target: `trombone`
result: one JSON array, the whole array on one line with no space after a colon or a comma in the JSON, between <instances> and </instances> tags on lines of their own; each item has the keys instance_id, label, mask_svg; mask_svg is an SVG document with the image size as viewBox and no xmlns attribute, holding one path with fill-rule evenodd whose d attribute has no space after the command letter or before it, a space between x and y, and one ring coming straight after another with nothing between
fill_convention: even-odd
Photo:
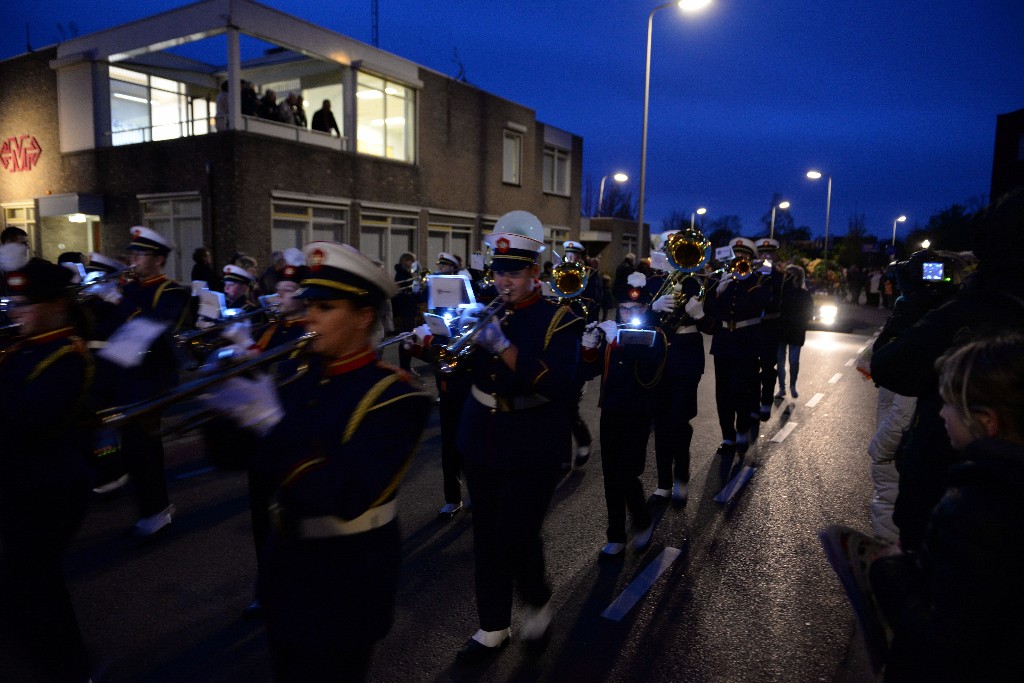
<instances>
[{"instance_id":1,"label":"trombone","mask_svg":"<svg viewBox=\"0 0 1024 683\"><path fill-rule=\"evenodd\" d=\"M654 300L670 294L675 298L675 306L674 311L662 314L661 321L663 327L674 328L685 313L683 307L686 300L695 293L684 291L684 283L689 280L697 281L698 289L696 295L699 299L703 297L705 288L698 274L711 257L711 242L697 228L690 228L670 235L662 247L669 265L673 267L673 272L667 275Z\"/></svg>"},{"instance_id":2,"label":"trombone","mask_svg":"<svg viewBox=\"0 0 1024 683\"><path fill-rule=\"evenodd\" d=\"M126 423L164 409L179 402L201 394L217 384L231 378L246 374L277 362L300 354L312 340L316 338L317 334L310 332L292 341L265 352L256 357L234 365L222 371L181 384L162 395L144 400L125 406L116 406L97 412L102 425L108 427L118 427ZM305 372L305 368L300 368L299 375Z\"/></svg>"}]
</instances>

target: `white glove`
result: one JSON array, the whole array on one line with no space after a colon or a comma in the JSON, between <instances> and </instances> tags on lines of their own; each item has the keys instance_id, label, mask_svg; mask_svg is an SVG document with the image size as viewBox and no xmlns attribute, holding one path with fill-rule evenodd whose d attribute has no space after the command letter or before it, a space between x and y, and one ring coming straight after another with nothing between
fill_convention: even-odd
<instances>
[{"instance_id":1,"label":"white glove","mask_svg":"<svg viewBox=\"0 0 1024 683\"><path fill-rule=\"evenodd\" d=\"M421 283L419 278L417 278L412 281L411 286L411 292L414 294L418 294L421 289Z\"/></svg>"},{"instance_id":2,"label":"white glove","mask_svg":"<svg viewBox=\"0 0 1024 683\"><path fill-rule=\"evenodd\" d=\"M581 346L585 349L592 349L599 346L602 332L595 321L587 325L581 340Z\"/></svg>"},{"instance_id":3,"label":"white glove","mask_svg":"<svg viewBox=\"0 0 1024 683\"><path fill-rule=\"evenodd\" d=\"M242 347L247 349L255 343L251 334L251 327L249 321L245 321L232 323L222 332L222 337L232 342L234 346Z\"/></svg>"},{"instance_id":4,"label":"white glove","mask_svg":"<svg viewBox=\"0 0 1024 683\"><path fill-rule=\"evenodd\" d=\"M718 285L716 289L716 294L720 295L727 289L734 279L732 275L726 275Z\"/></svg>"},{"instance_id":5,"label":"white glove","mask_svg":"<svg viewBox=\"0 0 1024 683\"><path fill-rule=\"evenodd\" d=\"M676 307L675 296L671 293L662 296L655 300L652 306L653 310L659 313L672 313Z\"/></svg>"},{"instance_id":6,"label":"white glove","mask_svg":"<svg viewBox=\"0 0 1024 683\"><path fill-rule=\"evenodd\" d=\"M233 377L216 386L208 393L202 396L204 403L211 409L226 415L243 427L252 429L263 436L284 417L284 411L279 400L274 382L269 374L263 373L254 378Z\"/></svg>"},{"instance_id":7,"label":"white glove","mask_svg":"<svg viewBox=\"0 0 1024 683\"><path fill-rule=\"evenodd\" d=\"M491 319L473 338L473 342L480 346L497 355L501 355L511 344L504 334L499 324L495 321Z\"/></svg>"},{"instance_id":8,"label":"white glove","mask_svg":"<svg viewBox=\"0 0 1024 683\"><path fill-rule=\"evenodd\" d=\"M423 348L429 346L432 338L432 332L427 324L422 324L413 329L411 336L407 337L402 343L406 351L415 346Z\"/></svg>"},{"instance_id":9,"label":"white glove","mask_svg":"<svg viewBox=\"0 0 1024 683\"><path fill-rule=\"evenodd\" d=\"M699 320L704 317L704 307L702 302L697 298L691 295L688 299L684 307L686 313L695 320Z\"/></svg>"},{"instance_id":10,"label":"white glove","mask_svg":"<svg viewBox=\"0 0 1024 683\"><path fill-rule=\"evenodd\" d=\"M116 280L109 280L93 285L89 289L90 293L112 304L117 304L121 301L122 296Z\"/></svg>"},{"instance_id":11,"label":"white glove","mask_svg":"<svg viewBox=\"0 0 1024 683\"><path fill-rule=\"evenodd\" d=\"M618 326L616 322L611 320L607 320L602 322L598 325L598 329L602 332L605 338L609 343L613 342L617 338L618 330Z\"/></svg>"}]
</instances>

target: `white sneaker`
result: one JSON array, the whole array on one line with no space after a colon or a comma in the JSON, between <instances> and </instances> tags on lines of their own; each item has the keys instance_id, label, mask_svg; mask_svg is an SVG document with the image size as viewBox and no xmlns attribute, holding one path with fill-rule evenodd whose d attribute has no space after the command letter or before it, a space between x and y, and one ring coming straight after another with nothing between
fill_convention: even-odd
<instances>
[{"instance_id":1,"label":"white sneaker","mask_svg":"<svg viewBox=\"0 0 1024 683\"><path fill-rule=\"evenodd\" d=\"M673 502L680 503L686 501L688 497L688 482L684 482L677 480L674 483L672 493L672 498Z\"/></svg>"},{"instance_id":2,"label":"white sneaker","mask_svg":"<svg viewBox=\"0 0 1024 683\"><path fill-rule=\"evenodd\" d=\"M446 517L450 518L457 514L463 507L462 502L458 503L446 503L440 510L438 514L439 517Z\"/></svg>"},{"instance_id":3,"label":"white sneaker","mask_svg":"<svg viewBox=\"0 0 1024 683\"><path fill-rule=\"evenodd\" d=\"M96 487L92 489L95 494L104 494L112 492L124 486L129 481L129 474L125 474L120 477L107 483Z\"/></svg>"},{"instance_id":4,"label":"white sneaker","mask_svg":"<svg viewBox=\"0 0 1024 683\"><path fill-rule=\"evenodd\" d=\"M625 547L625 543L609 542L601 549L600 554L607 556L615 556L621 554Z\"/></svg>"},{"instance_id":5,"label":"white sneaker","mask_svg":"<svg viewBox=\"0 0 1024 683\"><path fill-rule=\"evenodd\" d=\"M585 465L589 459L591 451L591 445L579 446L576 448L576 452L574 464L577 467L581 467Z\"/></svg>"},{"instance_id":6,"label":"white sneaker","mask_svg":"<svg viewBox=\"0 0 1024 683\"><path fill-rule=\"evenodd\" d=\"M148 537L153 535L165 527L171 524L173 515L176 507L172 504L160 512L150 516L141 519L134 524L133 532L135 536L144 537Z\"/></svg>"},{"instance_id":7,"label":"white sneaker","mask_svg":"<svg viewBox=\"0 0 1024 683\"><path fill-rule=\"evenodd\" d=\"M522 629L522 636L524 640L533 641L539 640L544 637L552 618L550 598L547 603L540 607L526 605Z\"/></svg>"},{"instance_id":8,"label":"white sneaker","mask_svg":"<svg viewBox=\"0 0 1024 683\"><path fill-rule=\"evenodd\" d=\"M661 488L656 488L652 494L654 496L665 498L669 498L671 493L669 489Z\"/></svg>"}]
</instances>

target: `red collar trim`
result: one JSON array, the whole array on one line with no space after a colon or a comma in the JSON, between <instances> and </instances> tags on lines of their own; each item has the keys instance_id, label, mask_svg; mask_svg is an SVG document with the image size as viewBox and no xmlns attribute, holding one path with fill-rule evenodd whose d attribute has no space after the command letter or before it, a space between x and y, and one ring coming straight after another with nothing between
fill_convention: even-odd
<instances>
[{"instance_id":1,"label":"red collar trim","mask_svg":"<svg viewBox=\"0 0 1024 683\"><path fill-rule=\"evenodd\" d=\"M304 325L307 321L303 318L297 318L293 319L285 319L283 322L283 327L286 329L292 328L292 327Z\"/></svg>"},{"instance_id":2,"label":"red collar trim","mask_svg":"<svg viewBox=\"0 0 1024 683\"><path fill-rule=\"evenodd\" d=\"M325 376L332 377L350 372L376 362L377 360L377 355L374 349L368 348L338 359L334 360L327 365Z\"/></svg>"},{"instance_id":3,"label":"red collar trim","mask_svg":"<svg viewBox=\"0 0 1024 683\"><path fill-rule=\"evenodd\" d=\"M69 326L30 337L26 339L27 342L33 344L44 344L58 339L70 337L74 335L74 328Z\"/></svg>"},{"instance_id":4,"label":"red collar trim","mask_svg":"<svg viewBox=\"0 0 1024 683\"><path fill-rule=\"evenodd\" d=\"M540 301L542 297L542 293L540 288L536 288L526 299L513 305L512 310L519 310L530 306Z\"/></svg>"},{"instance_id":5,"label":"red collar trim","mask_svg":"<svg viewBox=\"0 0 1024 683\"><path fill-rule=\"evenodd\" d=\"M140 286L145 287L153 286L158 284L168 279L167 274L162 274L139 282Z\"/></svg>"}]
</instances>

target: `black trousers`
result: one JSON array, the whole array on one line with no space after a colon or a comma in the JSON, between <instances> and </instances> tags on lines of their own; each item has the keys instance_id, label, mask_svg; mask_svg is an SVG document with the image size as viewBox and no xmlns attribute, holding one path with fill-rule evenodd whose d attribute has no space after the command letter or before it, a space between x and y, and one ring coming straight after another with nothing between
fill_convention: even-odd
<instances>
[{"instance_id":1,"label":"black trousers","mask_svg":"<svg viewBox=\"0 0 1024 683\"><path fill-rule=\"evenodd\" d=\"M697 415L698 409L697 393L701 375L685 375L687 376L663 377L658 386L658 398L654 416L655 448L658 488L670 489L674 480L689 482L690 448L693 432L690 422Z\"/></svg>"},{"instance_id":2,"label":"black trousers","mask_svg":"<svg viewBox=\"0 0 1024 683\"><path fill-rule=\"evenodd\" d=\"M714 356L714 363L716 382L716 402L723 441L735 442L737 433L743 434L749 432L751 425L751 413L757 411L758 357L738 358Z\"/></svg>"},{"instance_id":3,"label":"black trousers","mask_svg":"<svg viewBox=\"0 0 1024 683\"><path fill-rule=\"evenodd\" d=\"M510 627L514 589L518 591L521 598L527 604L540 607L550 599L551 589L546 579L541 528L560 473L558 466L511 470L499 470L474 463L466 463L466 476L473 502L473 517L476 597L481 630L496 631Z\"/></svg>"},{"instance_id":4,"label":"black trousers","mask_svg":"<svg viewBox=\"0 0 1024 683\"><path fill-rule=\"evenodd\" d=\"M123 429L121 435L121 445L128 471L134 483L140 517L147 517L158 513L168 507L169 503L164 467L164 452L160 430L161 413L157 412L128 423Z\"/></svg>"},{"instance_id":5,"label":"black trousers","mask_svg":"<svg viewBox=\"0 0 1024 683\"><path fill-rule=\"evenodd\" d=\"M457 440L459 425L463 404L468 396L468 391L440 391L439 415L441 434L441 458L443 481L444 499L446 503L459 504L462 500L462 487L463 457L457 446Z\"/></svg>"},{"instance_id":6,"label":"black trousers","mask_svg":"<svg viewBox=\"0 0 1024 683\"><path fill-rule=\"evenodd\" d=\"M592 436L589 427L580 414L580 406L583 396L583 389L585 385L581 385L578 392L573 414L572 429L573 436L576 442L577 446L589 446L592 442ZM568 457L570 461L572 457L571 453Z\"/></svg>"},{"instance_id":7,"label":"black trousers","mask_svg":"<svg viewBox=\"0 0 1024 683\"><path fill-rule=\"evenodd\" d=\"M600 427L601 451L605 498L608 517L607 538L609 542L625 543L626 539L626 514L627 508L632 519L634 528L645 528L651 523L651 515L646 506L642 483L640 477L644 471L652 418L649 414L604 410L601 415Z\"/></svg>"},{"instance_id":8,"label":"black trousers","mask_svg":"<svg viewBox=\"0 0 1024 683\"><path fill-rule=\"evenodd\" d=\"M17 653L31 667L44 674L47 681L82 681L88 677L90 667L64 574L62 561L64 553L74 538L86 513L89 489L84 486L77 489L58 492L39 492L26 500L4 500L0 522L0 622L6 640L22 641Z\"/></svg>"}]
</instances>

